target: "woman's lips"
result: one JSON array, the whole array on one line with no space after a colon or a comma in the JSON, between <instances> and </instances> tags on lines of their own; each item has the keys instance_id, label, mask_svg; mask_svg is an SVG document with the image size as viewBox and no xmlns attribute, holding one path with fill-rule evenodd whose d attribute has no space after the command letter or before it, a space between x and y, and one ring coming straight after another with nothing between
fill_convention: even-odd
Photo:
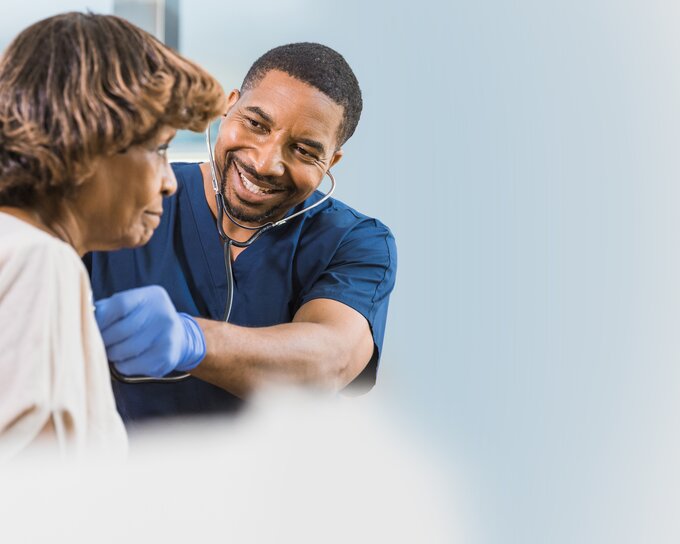
<instances>
[{"instance_id":1,"label":"woman's lips","mask_svg":"<svg viewBox=\"0 0 680 544\"><path fill-rule=\"evenodd\" d=\"M162 211L154 211L148 210L144 212L144 215L148 216L156 221L157 225L156 226L160 224L163 213Z\"/></svg>"}]
</instances>

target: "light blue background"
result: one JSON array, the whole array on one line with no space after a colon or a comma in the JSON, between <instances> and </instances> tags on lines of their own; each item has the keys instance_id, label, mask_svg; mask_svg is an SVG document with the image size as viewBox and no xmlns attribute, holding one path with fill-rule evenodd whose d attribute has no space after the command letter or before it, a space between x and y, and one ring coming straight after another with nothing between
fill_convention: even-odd
<instances>
[{"instance_id":1,"label":"light blue background","mask_svg":"<svg viewBox=\"0 0 680 544\"><path fill-rule=\"evenodd\" d=\"M181 51L210 70L229 88L238 86L252 60L269 48L289 41L320 41L340 50L354 68L364 91L365 108L358 131L345 148L346 156L335 170L340 198L390 224L398 240L400 264L397 288L393 296L379 382L372 395L386 400L395 415L421 430L424 442L445 455L460 482L469 542L508 544L677 542L680 537L679 392L680 260L677 256L680 231L680 152L680 4L660 1L495 1L343 2L255 0L247 2L182 2ZM110 2L62 2L5 3L0 38L2 47L28 22L55 12L87 5L98 11L111 11Z\"/></svg>"}]
</instances>

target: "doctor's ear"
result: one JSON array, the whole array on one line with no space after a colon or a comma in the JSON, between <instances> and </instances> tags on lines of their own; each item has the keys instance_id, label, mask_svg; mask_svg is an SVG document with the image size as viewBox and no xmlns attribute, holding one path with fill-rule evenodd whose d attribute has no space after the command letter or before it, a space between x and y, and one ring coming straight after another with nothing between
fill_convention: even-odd
<instances>
[{"instance_id":1,"label":"doctor's ear","mask_svg":"<svg viewBox=\"0 0 680 544\"><path fill-rule=\"evenodd\" d=\"M334 153L331 159L328 167L329 169L336 165L339 162L342 157L344 153L342 149L337 149Z\"/></svg>"},{"instance_id":2,"label":"doctor's ear","mask_svg":"<svg viewBox=\"0 0 680 544\"><path fill-rule=\"evenodd\" d=\"M229 94L227 98L227 105L226 110L223 116L226 116L231 109L236 103L239 99L241 95L240 96L240 91L237 89L233 89Z\"/></svg>"}]
</instances>

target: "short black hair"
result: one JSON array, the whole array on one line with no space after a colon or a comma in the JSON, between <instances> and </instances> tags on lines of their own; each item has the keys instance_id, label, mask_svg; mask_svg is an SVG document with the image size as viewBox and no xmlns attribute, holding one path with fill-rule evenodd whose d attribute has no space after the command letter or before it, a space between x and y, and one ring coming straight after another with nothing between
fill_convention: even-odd
<instances>
[{"instance_id":1,"label":"short black hair","mask_svg":"<svg viewBox=\"0 0 680 544\"><path fill-rule=\"evenodd\" d=\"M345 143L354 133L362 111L362 100L361 91L356 76L341 54L326 46L319 43L303 42L284 45L271 49L253 63L243 81L241 88L242 93L252 88L271 70L278 70L318 89L343 108L343 119L337 137L339 147Z\"/></svg>"}]
</instances>

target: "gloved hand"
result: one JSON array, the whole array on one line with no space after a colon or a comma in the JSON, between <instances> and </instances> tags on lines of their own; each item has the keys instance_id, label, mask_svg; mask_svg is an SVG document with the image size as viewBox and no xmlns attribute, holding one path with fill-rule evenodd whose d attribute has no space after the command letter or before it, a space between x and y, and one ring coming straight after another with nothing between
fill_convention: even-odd
<instances>
[{"instance_id":1,"label":"gloved hand","mask_svg":"<svg viewBox=\"0 0 680 544\"><path fill-rule=\"evenodd\" d=\"M142 375L156 377L161 377L173 371L188 371L196 367L203 359L206 353L205 339L202 331L193 318L186 314L177 312L165 289L159 286L149 286L125 291L95 302L95 316L105 344L108 358L122 375Z\"/></svg>"}]
</instances>

